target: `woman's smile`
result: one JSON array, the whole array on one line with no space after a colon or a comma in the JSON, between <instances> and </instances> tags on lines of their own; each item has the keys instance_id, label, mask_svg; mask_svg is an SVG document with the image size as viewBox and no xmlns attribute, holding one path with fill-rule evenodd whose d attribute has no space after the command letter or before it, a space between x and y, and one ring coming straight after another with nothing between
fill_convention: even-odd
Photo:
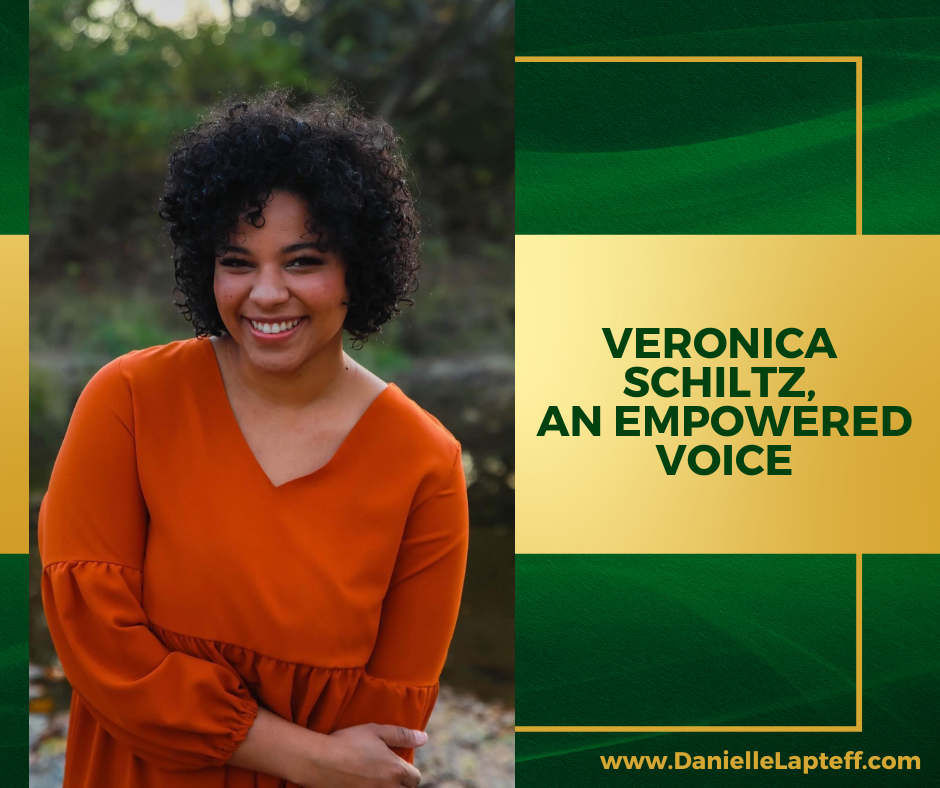
<instances>
[{"instance_id":1,"label":"woman's smile","mask_svg":"<svg viewBox=\"0 0 940 788\"><path fill-rule=\"evenodd\" d=\"M265 319L246 318L243 318L248 325L250 334L261 342L266 344L286 341L298 333L306 317L283 319L279 321L273 318Z\"/></svg>"},{"instance_id":2,"label":"woman's smile","mask_svg":"<svg viewBox=\"0 0 940 788\"><path fill-rule=\"evenodd\" d=\"M322 231L315 229L307 201L290 192L277 189L270 191L263 213L263 222L257 225L244 214L230 235L229 243L215 264L214 293L219 314L232 340L246 352L239 357L243 370L249 373L296 373L305 369L310 376L322 378L345 370L346 365L342 351L343 329L349 296L344 261L336 251L321 251L318 245Z\"/></svg>"}]
</instances>

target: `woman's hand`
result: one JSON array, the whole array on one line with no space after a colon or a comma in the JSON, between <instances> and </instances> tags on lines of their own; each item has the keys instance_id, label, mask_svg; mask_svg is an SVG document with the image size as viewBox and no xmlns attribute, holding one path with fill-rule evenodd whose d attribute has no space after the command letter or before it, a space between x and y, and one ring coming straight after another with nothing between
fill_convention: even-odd
<instances>
[{"instance_id":1,"label":"woman's hand","mask_svg":"<svg viewBox=\"0 0 940 788\"><path fill-rule=\"evenodd\" d=\"M318 733L284 719L260 706L258 714L245 739L237 748L229 760L228 765L262 772L286 779L306 788L413 788L419 785L420 777L418 770L391 751L391 747L414 749L427 743L427 734L399 726L368 724L341 729L329 735Z\"/></svg>"},{"instance_id":2,"label":"woman's hand","mask_svg":"<svg viewBox=\"0 0 940 788\"><path fill-rule=\"evenodd\" d=\"M392 752L390 748L415 748L427 743L427 734L399 726L367 724L339 730L321 738L311 754L312 758L299 783L306 788L411 788L420 784L420 773L416 768Z\"/></svg>"}]
</instances>

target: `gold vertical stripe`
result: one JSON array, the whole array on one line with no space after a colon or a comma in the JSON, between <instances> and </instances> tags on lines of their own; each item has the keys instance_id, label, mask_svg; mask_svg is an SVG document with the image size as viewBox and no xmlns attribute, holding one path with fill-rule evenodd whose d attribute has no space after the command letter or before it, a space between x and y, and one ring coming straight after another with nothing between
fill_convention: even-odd
<instances>
[{"instance_id":1,"label":"gold vertical stripe","mask_svg":"<svg viewBox=\"0 0 940 788\"><path fill-rule=\"evenodd\" d=\"M0 291L0 553L29 553L28 517L29 465L28 421L29 359L29 236L0 236L0 261L5 281Z\"/></svg>"},{"instance_id":2,"label":"gold vertical stripe","mask_svg":"<svg viewBox=\"0 0 940 788\"><path fill-rule=\"evenodd\" d=\"M863 556L860 552L856 557L856 727L857 731L862 731L863 689L863 668L862 664L863 656L863 629L862 625L863 617L862 594L862 572Z\"/></svg>"}]
</instances>

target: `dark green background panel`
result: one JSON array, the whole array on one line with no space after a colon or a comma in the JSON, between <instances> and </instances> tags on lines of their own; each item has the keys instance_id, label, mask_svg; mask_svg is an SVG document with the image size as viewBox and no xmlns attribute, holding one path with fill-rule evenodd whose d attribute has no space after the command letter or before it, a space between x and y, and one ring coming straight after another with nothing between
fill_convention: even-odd
<instances>
[{"instance_id":1,"label":"dark green background panel","mask_svg":"<svg viewBox=\"0 0 940 788\"><path fill-rule=\"evenodd\" d=\"M847 555L538 555L516 556L517 725L855 725L855 556Z\"/></svg>"},{"instance_id":2,"label":"dark green background panel","mask_svg":"<svg viewBox=\"0 0 940 788\"><path fill-rule=\"evenodd\" d=\"M769 786L788 785L829 786L936 786L940 779L940 555L867 555L863 561L864 646L863 651L863 733L741 733L663 734L659 733L551 734L517 733L517 783L520 788L559 788L571 786L633 785L640 786ZM877 771L815 770L806 775L783 771L603 771L598 755L669 755L678 751L706 755L721 755L726 748L733 754L755 749L764 754L800 755L837 754L859 750L869 755L919 755L921 771ZM823 578L818 597L819 609L830 609L829 584ZM686 642L687 634L677 629L672 636L676 645ZM756 556L740 556L741 560L757 560ZM519 587L524 590L529 583L523 580Z\"/></svg>"},{"instance_id":3,"label":"dark green background panel","mask_svg":"<svg viewBox=\"0 0 940 788\"><path fill-rule=\"evenodd\" d=\"M667 234L674 233L787 234L851 234L855 232L856 121L855 65L846 63L517 63L516 184L516 234Z\"/></svg>"},{"instance_id":4,"label":"dark green background panel","mask_svg":"<svg viewBox=\"0 0 940 788\"><path fill-rule=\"evenodd\" d=\"M0 177L0 235L20 235L29 233L28 179L29 173L28 150L29 109L28 48L28 3L4 3L0 13L0 68L5 79L0 93L0 138L2 142L2 173Z\"/></svg>"},{"instance_id":5,"label":"dark green background panel","mask_svg":"<svg viewBox=\"0 0 940 788\"><path fill-rule=\"evenodd\" d=\"M3 645L0 649L0 776L0 785L26 785L28 762L27 698L29 629L28 622L28 572L29 556L25 554L0 554L0 631Z\"/></svg>"},{"instance_id":6,"label":"dark green background panel","mask_svg":"<svg viewBox=\"0 0 940 788\"><path fill-rule=\"evenodd\" d=\"M521 0L517 5L516 53L520 55L764 56L846 56L863 58L863 141L864 232L868 234L940 234L940 8L934 0L891 2L829 2L752 0L733 4L711 0L611 3L600 0ZM517 119L527 120L521 109Z\"/></svg>"},{"instance_id":7,"label":"dark green background panel","mask_svg":"<svg viewBox=\"0 0 940 788\"><path fill-rule=\"evenodd\" d=\"M850 38L853 32L868 25L877 32L912 27L911 22L939 17L935 0L831 0L823 4L815 0L788 0L784 3L761 0L733 3L710 0L637 0L614 3L604 0L516 0L516 54L521 55L640 55L728 54L751 55L766 54L759 50L767 39L793 44L799 41L815 49L822 45L856 45L866 42ZM752 51L728 52L688 51L707 36L721 40L734 36ZM662 51L664 47L682 45L682 50ZM799 54L821 54L816 51L806 51ZM928 30L921 30L923 38L929 36ZM614 51L626 47L631 51Z\"/></svg>"},{"instance_id":8,"label":"dark green background panel","mask_svg":"<svg viewBox=\"0 0 940 788\"><path fill-rule=\"evenodd\" d=\"M617 152L665 148L724 139L817 120L836 113L854 113L856 98L855 63L679 63L524 63L516 65L518 100L517 151L572 152Z\"/></svg>"}]
</instances>

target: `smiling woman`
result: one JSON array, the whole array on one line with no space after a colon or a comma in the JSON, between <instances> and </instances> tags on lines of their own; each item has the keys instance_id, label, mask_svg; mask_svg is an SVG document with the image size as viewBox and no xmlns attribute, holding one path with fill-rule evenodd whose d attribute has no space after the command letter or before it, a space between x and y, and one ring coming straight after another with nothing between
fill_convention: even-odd
<instances>
[{"instance_id":1,"label":"smiling woman","mask_svg":"<svg viewBox=\"0 0 940 788\"><path fill-rule=\"evenodd\" d=\"M289 358L295 362L306 353L317 353L330 340L342 339L341 330L347 314L346 266L336 253L320 253L312 242L289 243L308 234L305 228L309 210L303 200L287 192L277 192L266 207L264 225L258 228L242 220L232 235L242 237L241 245L227 245L225 254L216 261L214 291L220 316L229 336L250 354L253 349L258 356L253 361L270 364L274 355L257 352L274 346L287 352L275 356L283 366ZM299 331L299 323L305 321L304 331ZM288 342L299 336L298 342Z\"/></svg>"},{"instance_id":2,"label":"smiling woman","mask_svg":"<svg viewBox=\"0 0 940 788\"><path fill-rule=\"evenodd\" d=\"M279 484L324 466L386 384L342 352L342 328L349 310L345 263L335 252L320 252L315 243L296 239L309 237L309 208L302 199L288 192L278 191L268 200L260 228L242 218L231 234L241 245L229 244L215 263L214 288L216 305L227 332L213 341L231 405L246 439L272 483Z\"/></svg>"},{"instance_id":3,"label":"smiling woman","mask_svg":"<svg viewBox=\"0 0 940 788\"><path fill-rule=\"evenodd\" d=\"M196 337L127 353L97 371L77 402L38 517L43 596L49 628L73 692L64 786L229 788L340 785L350 788L416 786L413 749L423 743L460 604L468 545L467 497L459 442L432 416L343 351L343 330L362 343L394 315L416 283L417 222L396 139L390 128L329 99L291 110L287 93L273 91L254 102L226 103L184 136L171 158L161 215L169 223L183 314L192 321Z\"/></svg>"}]
</instances>

